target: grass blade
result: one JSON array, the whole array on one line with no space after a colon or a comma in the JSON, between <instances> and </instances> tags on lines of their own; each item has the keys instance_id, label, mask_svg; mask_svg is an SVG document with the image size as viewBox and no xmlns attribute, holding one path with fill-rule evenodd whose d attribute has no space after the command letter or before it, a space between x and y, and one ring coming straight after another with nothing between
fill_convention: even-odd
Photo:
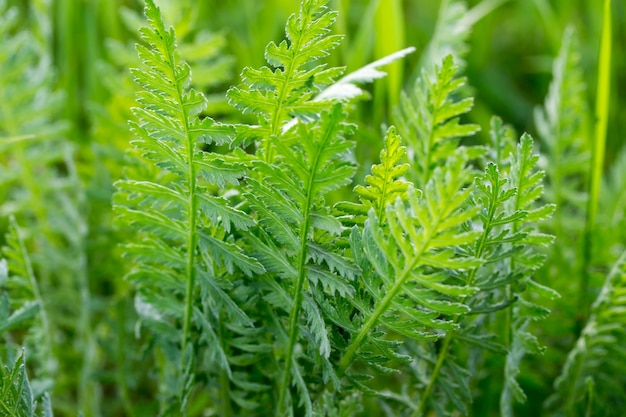
<instances>
[{"instance_id":1,"label":"grass blade","mask_svg":"<svg viewBox=\"0 0 626 417\"><path fill-rule=\"evenodd\" d=\"M579 333L589 312L589 302L588 298L590 274L589 270L593 249L593 237L597 216L599 197L603 173L610 102L610 88L612 35L611 18L611 0L605 0L603 7L603 18L598 65L598 72L595 120L595 130L590 172L589 195L585 231L583 239L583 267L579 289L578 311L579 315L576 327L576 333Z\"/></svg>"}]
</instances>

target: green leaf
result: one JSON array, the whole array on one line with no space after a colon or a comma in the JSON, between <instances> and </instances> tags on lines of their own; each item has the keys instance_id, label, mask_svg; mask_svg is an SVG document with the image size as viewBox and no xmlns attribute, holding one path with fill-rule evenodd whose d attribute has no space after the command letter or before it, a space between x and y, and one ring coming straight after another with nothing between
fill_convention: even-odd
<instances>
[{"instance_id":1,"label":"green leaf","mask_svg":"<svg viewBox=\"0 0 626 417\"><path fill-rule=\"evenodd\" d=\"M459 117L467 113L473 105L473 99L467 98L459 101L454 98L458 91L465 83L465 78L457 78L458 67L455 65L453 57L448 55L434 71L423 71L417 82L411 95L405 94L401 96L400 102L394 114L399 133L409 146L410 176L417 186L423 187L427 183L436 167L442 164L456 152L460 138L473 135L480 130L479 126L471 124L460 124Z\"/></svg>"}]
</instances>

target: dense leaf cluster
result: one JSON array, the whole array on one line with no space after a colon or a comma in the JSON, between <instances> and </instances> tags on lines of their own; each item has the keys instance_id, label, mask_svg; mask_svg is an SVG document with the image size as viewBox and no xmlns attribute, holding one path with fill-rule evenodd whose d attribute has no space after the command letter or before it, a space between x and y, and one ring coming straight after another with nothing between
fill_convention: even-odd
<instances>
[{"instance_id":1,"label":"dense leaf cluster","mask_svg":"<svg viewBox=\"0 0 626 417\"><path fill-rule=\"evenodd\" d=\"M1 162L0 187L7 197L0 206L9 223L0 270L0 325L1 347L0 414L14 416L53 416L47 392L62 389L74 363L82 371L74 395L86 416L100 416L100 391L94 385L98 347L113 357L100 378L120 393L124 414L139 416L351 416L355 415L436 416L478 415L483 399L499 398L499 415L510 417L527 395L522 375L536 376L541 370L528 370L524 358L544 353L546 332L540 329L558 300L547 258L573 259L573 251L562 250L553 235L579 237L582 225L569 226L564 216L583 213L585 173L573 168L587 159L587 109L573 32L566 31L545 107L536 111L539 145L526 133L519 136L497 116L492 117L487 144L479 140L480 125L467 122L474 104L463 71L467 37L480 13L459 1L442 2L441 16L409 91L402 94L381 142L380 160L366 167L355 157L359 125L352 122L351 112L364 91L355 85L385 76L379 68L413 51L407 48L344 76L344 68L325 63L343 37L333 33L337 15L324 0L301 0L299 11L288 18L284 40L267 44L264 67L243 69L240 83L226 92L231 117L220 119L212 111L223 108L203 91L227 79L229 61L214 54L224 39L201 32L188 42L190 16L179 17L177 29L166 24L167 7L145 0L146 25L141 28L136 60L121 44L110 46L135 65L130 79L118 74L106 82L136 90L136 102L120 111L119 119L130 118L130 133L104 118L96 123L98 135L130 136L123 168L117 168L112 199L117 231L107 230L121 245L101 254L89 226L102 208L90 204L75 163L77 145L64 140L67 130L54 111L59 96L54 90L47 56L15 28L17 12L0 1L0 41L8 46L0 52L0 96L0 141ZM589 415L602 407L624 408L624 364L624 257L609 272L590 316L566 362L545 409L562 416ZM116 292L115 323L89 328L104 308L91 302L91 273L115 258ZM618 164L607 188L621 191L626 163ZM134 404L129 393L143 390L153 397L148 405ZM105 333L113 327L128 338L111 347ZM619 226L623 198L609 200ZM62 416L71 412L71 396L59 399ZM66 353L59 346L74 333L78 342ZM147 368L134 377L121 366ZM110 99L115 106L129 98L122 92ZM32 383L26 375L25 356L34 371ZM32 77L31 88L19 91L25 76ZM101 142L85 158L104 154ZM74 278L71 282L59 282L59 270ZM205 60L199 51L204 40L209 46ZM124 345L130 338L138 348L136 353ZM103 181L97 172L88 181ZM78 320L61 320L74 313ZM359 170L371 172L361 180ZM543 159L537 148L548 149Z\"/></svg>"}]
</instances>

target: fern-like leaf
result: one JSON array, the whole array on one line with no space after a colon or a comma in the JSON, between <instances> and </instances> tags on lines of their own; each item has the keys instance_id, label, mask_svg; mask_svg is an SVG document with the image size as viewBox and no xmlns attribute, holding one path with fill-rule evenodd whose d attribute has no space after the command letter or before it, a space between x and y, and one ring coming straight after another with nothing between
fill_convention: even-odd
<instances>
[{"instance_id":1,"label":"fern-like leaf","mask_svg":"<svg viewBox=\"0 0 626 417\"><path fill-rule=\"evenodd\" d=\"M0 366L0 410L4 416L11 417L53 417L49 398L46 393L42 398L42 407L40 408L35 400L29 379L26 373L24 354L23 351L15 360L14 364L10 367L6 366Z\"/></svg>"},{"instance_id":2,"label":"fern-like leaf","mask_svg":"<svg viewBox=\"0 0 626 417\"><path fill-rule=\"evenodd\" d=\"M518 299L507 318L507 332L508 340L504 340L509 349L505 366L504 386L500 400L500 409L503 416L513 417L513 400L522 402L527 399L516 379L525 353L537 354L544 352L536 337L528 329L530 322L545 319L551 311L540 303L560 297L557 292L535 281L534 276L545 261L545 256L540 247L549 247L552 243L555 237L538 232L537 223L546 221L555 211L555 204L541 204L539 201L543 193L542 181L545 173L537 168L539 157L533 154L533 141L529 135L523 135L511 158L510 170L509 174L511 183L517 190L516 196L508 202L509 210L528 214L514 223L512 232L523 236L518 245L514 245L510 248L516 252L508 261L509 270L517 275L518 279L508 284L505 289L506 293Z\"/></svg>"},{"instance_id":3,"label":"fern-like leaf","mask_svg":"<svg viewBox=\"0 0 626 417\"><path fill-rule=\"evenodd\" d=\"M393 204L386 207L387 228L383 230L372 209L361 236L353 231L353 252L364 251L375 272L364 276L366 288L374 306L371 310L364 305L357 305L362 316L339 363L340 373L346 372L356 357L375 367L379 359L367 353L370 349L393 355L382 333L375 330L387 329L410 338L420 340L436 340L442 336L441 331L449 331L457 328L456 324L446 318L456 314L468 313L469 309L460 298L474 292L474 288L460 289L455 281L447 278L444 271L461 271L478 265L478 260L470 257L458 256L453 247L474 242L477 236L475 232L462 230L461 226L475 214L474 210L467 210L465 205L470 193L471 171L464 166L466 161L460 153L454 158L449 171L438 168L425 188L422 198L412 189L408 189L408 202L404 203L399 199Z\"/></svg>"},{"instance_id":4,"label":"fern-like leaf","mask_svg":"<svg viewBox=\"0 0 626 417\"><path fill-rule=\"evenodd\" d=\"M543 173L536 170L537 157L532 154L532 139L525 134L514 152L501 162L502 172L494 162L488 162L483 175L477 176L471 201L474 208L480 210L476 223L471 227L480 234L473 245L463 245L461 250L466 256L482 260L477 266L459 274L467 289L474 288L473 292L467 294L461 299L471 310L466 314L455 314L453 321L459 328L447 332L441 348L437 350L426 347L423 354L433 366L432 371L423 377L426 388L420 397L414 416L423 415L430 406L443 416L453 409L459 410L466 416L471 398L471 374L465 365L458 362L457 348L461 352L469 347L479 351L484 350L502 354L510 347L506 368L507 377L503 397L510 401L511 388L521 392L515 380L515 373L526 350L534 338L526 329L529 320L535 320L545 316L546 310L521 296L524 288L532 286L552 294L550 290L532 281L531 274L540 267L544 260L539 247L552 243L552 237L543 235L535 231L537 221L545 220L555 208L549 205L535 207L536 201L541 195ZM505 337L490 331L483 326L486 315L494 316L503 310L507 317ZM496 119L491 123L496 130L492 135L503 149L512 149L506 138L512 139L506 128Z\"/></svg>"},{"instance_id":5,"label":"fern-like leaf","mask_svg":"<svg viewBox=\"0 0 626 417\"><path fill-rule=\"evenodd\" d=\"M142 232L140 244L131 244L125 252L136 259L137 266L130 275L136 279L142 295L141 303L153 306L142 311L153 311L158 314L147 314L154 324L165 318L183 323L178 355L178 399L183 410L191 387L194 338L191 330L196 326L206 330L210 328L196 309L196 299L199 291L212 300L211 305L236 323L251 326L252 322L230 297L227 290L231 283L220 278L220 267L232 273L237 268L247 274L263 272L262 266L242 253L240 248L225 239L232 226L244 230L255 223L243 213L232 207L227 200L210 192L211 183L222 186L235 183L245 169L224 156L203 152L200 148L205 144L224 144L232 140L233 128L200 116L206 105L206 97L189 87L191 72L189 66L178 59L174 30L165 26L159 10L152 0L147 0L145 12L150 25L139 30L146 45L137 45L137 51L145 66L142 70L132 70L135 81L143 89L138 94L139 107L132 109L137 121L130 124L136 139L133 144L146 160L157 167L154 177L126 179L118 182L117 209L124 221ZM228 372L222 353L216 353L214 357L220 369Z\"/></svg>"},{"instance_id":6,"label":"fern-like leaf","mask_svg":"<svg viewBox=\"0 0 626 417\"><path fill-rule=\"evenodd\" d=\"M313 100L323 89L333 83L344 71L340 68L327 68L323 65L310 66L310 64L328 55L339 43L341 36L330 34L331 27L336 17L336 12L329 11L325 5L328 0L306 0L301 2L300 12L291 16L286 25L286 39L279 44L270 41L264 54L270 67L263 67L259 69L245 68L242 74L243 86L231 88L228 93L229 103L245 113L253 113L259 116L260 126L254 130L254 135L262 139L259 148L266 162L272 162L274 157L272 138L280 134L284 124L294 117L302 119L317 118L320 112L329 105L323 100Z\"/></svg>"},{"instance_id":7,"label":"fern-like leaf","mask_svg":"<svg viewBox=\"0 0 626 417\"><path fill-rule=\"evenodd\" d=\"M371 175L366 176L365 180L366 186L358 185L354 188L354 192L359 196L361 203L351 203L345 202L337 204L335 208L352 215L351 221L361 225L364 223L370 209L374 209L376 217L384 224L385 218L385 210L387 205L395 202L397 198L405 200L409 183L400 178L408 171L409 165L401 162L405 156L406 150L401 144L401 139L395 128L390 127L385 137L383 149L380 154L381 163L372 166Z\"/></svg>"},{"instance_id":8,"label":"fern-like leaf","mask_svg":"<svg viewBox=\"0 0 626 417\"><path fill-rule=\"evenodd\" d=\"M250 236L252 250L277 282L269 287L268 301L289 315L288 324L283 326L286 335L285 362L277 409L280 415L284 413L292 381L296 385L307 415L311 415L312 409L305 399L309 397L307 382L302 377L296 346L301 337L298 328L306 329L305 336L314 355L320 355L320 361L326 361L331 352L325 323L313 296L307 288L316 288L328 294L349 295L352 289L346 281L352 279L360 272L350 261L334 251L331 239L342 232L342 226L323 199L328 193L349 183L355 169L345 156L354 144L345 138L351 131L351 126L345 123L341 105L337 104L331 111L322 112L317 121L296 124L284 137L284 142L275 142L276 162L270 165L261 160L253 161L252 166L262 181L252 178L247 179L251 191L245 195L252 209L259 214L259 221L262 231L259 237ZM304 314L306 324L302 324Z\"/></svg>"},{"instance_id":9,"label":"fern-like leaf","mask_svg":"<svg viewBox=\"0 0 626 417\"><path fill-rule=\"evenodd\" d=\"M452 155L458 147L460 138L473 135L480 129L477 125L469 124L460 124L459 118L470 110L473 105L473 98L458 100L454 97L467 80L463 77L457 77L458 68L455 64L453 58L449 55L442 62L440 66L435 69L434 73L423 71L410 95L403 94L395 114L395 120L400 134L408 145L410 166L411 164L410 177L418 187L424 186L430 178L435 168Z\"/></svg>"},{"instance_id":10,"label":"fern-like leaf","mask_svg":"<svg viewBox=\"0 0 626 417\"><path fill-rule=\"evenodd\" d=\"M610 271L599 295L592 307L592 314L565 363L561 374L555 382L555 392L548 400L546 404L549 409L555 412L555 416L572 416L595 415L605 409L602 415L618 417L626 405L626 384L624 364L626 363L626 334L625 330L626 313L626 254L623 254Z\"/></svg>"}]
</instances>

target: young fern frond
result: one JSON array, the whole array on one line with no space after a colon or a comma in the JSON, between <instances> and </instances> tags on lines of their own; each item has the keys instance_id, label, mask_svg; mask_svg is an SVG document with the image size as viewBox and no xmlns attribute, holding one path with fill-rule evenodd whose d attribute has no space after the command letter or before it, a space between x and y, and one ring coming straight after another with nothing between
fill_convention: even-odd
<instances>
[{"instance_id":1,"label":"young fern frond","mask_svg":"<svg viewBox=\"0 0 626 417\"><path fill-rule=\"evenodd\" d=\"M626 406L626 347L626 252L615 264L609 273L599 295L592 307L592 314L566 361L561 374L555 382L555 392L546 403L547 408L553 412L555 416L572 416L595 415L605 410L602 415L618 417Z\"/></svg>"},{"instance_id":2,"label":"young fern frond","mask_svg":"<svg viewBox=\"0 0 626 417\"><path fill-rule=\"evenodd\" d=\"M406 192L410 184L400 178L408 171L409 167L408 163L399 163L405 158L406 148L401 143L401 138L394 127L390 127L385 137L383 148L380 154L380 164L373 165L371 169L371 175L366 176L365 181L366 185L357 185L353 190L359 196L361 203L341 202L334 207L353 216L350 221L360 225L364 223L371 208L382 224L385 220L385 210L387 205L395 202L397 198L406 201Z\"/></svg>"},{"instance_id":3,"label":"young fern frond","mask_svg":"<svg viewBox=\"0 0 626 417\"><path fill-rule=\"evenodd\" d=\"M348 156L354 144L346 138L352 131L352 126L345 123L346 116L340 104L334 104L332 99L320 99L319 94L343 73L342 69L310 64L328 55L338 43L341 36L329 34L336 15L327 9L325 0L303 0L298 15L291 15L286 26L287 40L277 45L272 42L266 47L266 58L270 66L259 69L245 68L242 74L243 86L229 89L228 96L231 104L245 113L252 112L257 115L259 127L238 127L239 142L245 142L252 137L259 139L256 154L249 158L246 199L259 221L259 229L249 234L250 250L269 272L262 279L264 298L274 310L270 323L283 353L279 366L280 381L276 388L277 401L273 410L277 416L291 415L295 412L309 416L313 415L313 386L309 376L320 372L324 382L337 379L330 361L331 343L320 305L327 296L349 296L353 290L349 283L360 270L338 251L332 241L344 230L325 199L329 193L350 184L355 169ZM297 396L291 393L292 384L297 390Z\"/></svg>"},{"instance_id":4,"label":"young fern frond","mask_svg":"<svg viewBox=\"0 0 626 417\"><path fill-rule=\"evenodd\" d=\"M511 184L517 191L515 198L508 202L509 210L525 213L524 217L515 223L512 231L523 236L517 245L512 245L512 249L516 251L515 256L508 259L509 270L516 273L519 277L516 281L509 283L505 289L507 294L518 299L506 315L504 343L509 349L505 365L504 386L500 400L500 409L502 416L513 417L513 400L522 402L527 399L516 378L519 373L522 360L526 353L543 353L543 349L537 339L528 329L530 322L544 319L551 313L548 308L540 304L538 300L553 300L559 297L558 292L535 281L534 276L545 261L546 257L540 247L550 247L555 237L537 232L537 223L547 221L557 208L554 204L544 204L539 202L543 193L543 180L545 173L536 167L540 156L533 154L533 142L531 136L524 134L511 157L509 177Z\"/></svg>"},{"instance_id":5,"label":"young fern frond","mask_svg":"<svg viewBox=\"0 0 626 417\"><path fill-rule=\"evenodd\" d=\"M253 211L258 212L261 229L259 237L251 236L251 250L270 272L267 300L277 309L288 314L288 323L279 325L285 337L280 343L287 343L283 348L285 359L276 413L283 416L290 397L289 388L292 383L298 388L300 404L304 406L306 415L313 414L310 394L299 363L304 353L296 353L296 345L307 341L309 355L317 356L323 365L328 360L331 348L323 318L316 303L314 295L317 291L331 295L337 293L343 296L349 295L352 289L348 282L358 274L358 268L333 249L332 238L342 232L341 223L332 214L324 199L328 193L349 183L355 169L346 156L354 144L346 138L352 127L344 122L345 116L339 103L332 110L322 112L316 121L298 124L285 134L284 141L275 143L275 163L271 164L258 160L252 162L252 167L261 179L247 178L249 191L245 196ZM323 379L331 378L332 367L326 365Z\"/></svg>"},{"instance_id":6,"label":"young fern frond","mask_svg":"<svg viewBox=\"0 0 626 417\"><path fill-rule=\"evenodd\" d=\"M265 66L259 69L245 68L242 73L243 86L231 88L228 92L229 103L244 113L252 113L259 116L259 126L253 129L244 139L250 135L260 138L259 153L267 163L272 163L275 155L273 140L280 135L286 122L294 117L301 119L317 118L322 110L328 108L327 100L313 100L323 89L333 83L343 72L343 68L326 68L324 64L311 66L314 62L327 56L339 43L341 36L329 34L337 12L329 11L326 6L327 0L306 0L301 2L299 14L290 16L285 28L287 39L277 45L273 42L269 43L264 54L270 67Z\"/></svg>"},{"instance_id":7,"label":"young fern frond","mask_svg":"<svg viewBox=\"0 0 626 417\"><path fill-rule=\"evenodd\" d=\"M472 124L460 124L459 118L470 110L473 105L473 98L466 98L458 101L455 96L467 80L463 77L457 77L458 68L455 64L452 56L447 55L439 66L435 68L434 73L424 70L416 83L414 90L409 94L403 93L398 107L395 112L395 120L400 136L407 142L410 165L409 177L417 187L423 187L429 180L435 168L454 154L459 147L459 142L462 137L470 136L479 131L479 126Z\"/></svg>"},{"instance_id":8,"label":"young fern frond","mask_svg":"<svg viewBox=\"0 0 626 417\"><path fill-rule=\"evenodd\" d=\"M476 214L475 210L466 208L466 201L470 194L471 170L466 167L467 156L459 152L450 162L448 170L437 168L420 197L417 192L409 187L406 204L399 198L395 204L386 206L386 225L384 230L372 209L361 234L355 229L353 233L352 246L355 256L363 250L375 273L364 273L363 277L368 299L374 304L370 309L366 303L357 303L356 308L360 310L357 325L347 330L352 334L338 366L339 372L344 374L356 358L378 369L379 357L370 354L369 350L395 355L385 339L384 331L391 331L412 339L428 341L436 340L442 336L441 331L451 331L458 327L449 319L450 315L467 313L470 309L462 303L461 297L471 294L475 289L462 287L447 275L446 271L460 271L479 265L479 260L470 257L458 256L455 249L457 245L470 244L475 241L477 234L471 231L464 231L462 225Z\"/></svg>"},{"instance_id":9,"label":"young fern frond","mask_svg":"<svg viewBox=\"0 0 626 417\"><path fill-rule=\"evenodd\" d=\"M552 222L555 234L560 238L572 239L581 233L583 225L571 221L575 218L579 218L585 209L586 196L584 190L588 175L588 162L590 155L589 130L590 114L586 98L586 85L580 63L580 56L578 44L573 28L568 28L563 35L562 45L559 53L553 64L552 72L553 78L543 107L535 109L535 123L543 144L547 150L546 155L548 162L546 166L547 179L546 198L556 204L559 208ZM569 253L570 259L574 255Z\"/></svg>"},{"instance_id":10,"label":"young fern frond","mask_svg":"<svg viewBox=\"0 0 626 417\"><path fill-rule=\"evenodd\" d=\"M523 347L515 346L516 350L507 362L507 370L511 375L505 383L506 390L510 387L518 388L510 365L518 365L523 355L520 350L527 347L532 336L524 330L529 319L538 319L545 315L544 309L522 298L520 293L528 286L552 294L550 290L530 280L531 273L540 267L544 259L538 247L550 244L553 238L534 231L535 223L544 219L552 213L554 207L550 205L535 207L535 202L541 195L543 173L534 169L538 158L532 155L532 139L525 134L509 161L501 161L503 172L492 162L488 162L484 174L476 177L472 200L474 208L479 210L478 223L472 227L479 235L473 244L463 246L461 250L465 256L481 260L478 265L460 274L459 278L471 292L460 299L469 307L468 314L456 314L452 320L458 329L447 332L439 350L435 352L431 349L425 356L434 365L432 370L425 378L425 389L421 396L414 416L423 415L430 406L440 415L449 415L449 402L466 416L472 396L470 385L471 373L459 362L454 350L462 345L502 354L506 352L510 343L506 335L498 342L498 335L484 330L481 324L485 316L504 310L507 328L513 327L516 337L528 336ZM496 138L510 137L500 121L494 120L491 125L501 130L491 134ZM503 149L510 149L512 145L502 142ZM515 321L511 323L511 314Z\"/></svg>"},{"instance_id":11,"label":"young fern frond","mask_svg":"<svg viewBox=\"0 0 626 417\"><path fill-rule=\"evenodd\" d=\"M136 139L132 144L146 159L146 164L155 164L156 174L147 178L135 178L118 181L117 210L124 221L140 231L139 241L126 246L126 254L134 258L136 265L129 275L136 280L140 293L137 306L148 322L156 326L171 360L178 363L176 387L168 387L169 395L175 392L182 412L193 381L192 362L198 341L193 335L193 327L208 328L201 318L207 311L197 309L199 291L211 301L215 316L224 318L220 312L235 323L252 327L252 322L228 294L231 283L219 276L225 272L233 274L236 268L245 274L262 273L262 265L243 254L240 248L226 239L232 227L245 230L255 223L244 213L232 207L224 197L212 195L209 187L214 184L220 187L236 183L244 173L244 167L234 162L230 156L203 152L200 147L205 144L226 144L232 139L233 128L199 116L206 106L205 96L189 87L191 74L189 66L177 57L174 29L166 28L159 10L152 0L147 0L145 12L150 25L139 30L146 45L137 45L137 51L145 66L142 70L132 70L135 81L143 90L137 94L140 107L132 109L137 121L130 124ZM229 365L222 351L214 354L218 369L228 372ZM179 340L175 340L175 322L182 322L182 333ZM221 348L212 344L213 350Z\"/></svg>"}]
</instances>

